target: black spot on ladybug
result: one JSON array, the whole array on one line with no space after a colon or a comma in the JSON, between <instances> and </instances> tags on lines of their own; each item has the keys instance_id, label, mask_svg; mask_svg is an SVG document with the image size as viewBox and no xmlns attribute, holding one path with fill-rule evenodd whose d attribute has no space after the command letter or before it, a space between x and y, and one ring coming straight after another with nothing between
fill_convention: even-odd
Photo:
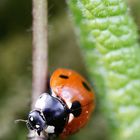
<instances>
[{"instance_id":1,"label":"black spot on ladybug","mask_svg":"<svg viewBox=\"0 0 140 140\"><path fill-rule=\"evenodd\" d=\"M82 84L86 90L91 91L90 87L85 83L87 82L82 81Z\"/></svg>"},{"instance_id":2,"label":"black spot on ladybug","mask_svg":"<svg viewBox=\"0 0 140 140\"><path fill-rule=\"evenodd\" d=\"M72 106L70 110L71 110L71 113L75 116L73 117L77 117L81 114L82 110L81 105L79 101L74 101L72 104Z\"/></svg>"},{"instance_id":3,"label":"black spot on ladybug","mask_svg":"<svg viewBox=\"0 0 140 140\"><path fill-rule=\"evenodd\" d=\"M68 79L69 77L66 75L61 74L60 76L59 74L59 77L64 79Z\"/></svg>"}]
</instances>

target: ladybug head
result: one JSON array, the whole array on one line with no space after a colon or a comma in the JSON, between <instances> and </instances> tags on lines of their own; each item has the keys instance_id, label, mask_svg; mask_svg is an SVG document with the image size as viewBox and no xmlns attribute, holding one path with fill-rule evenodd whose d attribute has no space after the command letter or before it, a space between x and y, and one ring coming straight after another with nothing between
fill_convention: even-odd
<instances>
[{"instance_id":1,"label":"ladybug head","mask_svg":"<svg viewBox=\"0 0 140 140\"><path fill-rule=\"evenodd\" d=\"M42 131L42 129L43 131L46 126L46 123L44 118L40 111L36 110L34 110L30 112L28 116L27 127L31 130L36 130L38 134L39 136L41 131Z\"/></svg>"}]
</instances>

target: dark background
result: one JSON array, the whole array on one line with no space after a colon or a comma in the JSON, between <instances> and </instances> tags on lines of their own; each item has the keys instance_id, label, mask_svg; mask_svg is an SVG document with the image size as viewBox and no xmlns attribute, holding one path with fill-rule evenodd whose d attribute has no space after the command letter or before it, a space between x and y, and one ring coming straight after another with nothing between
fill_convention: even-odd
<instances>
[{"instance_id":1,"label":"dark background","mask_svg":"<svg viewBox=\"0 0 140 140\"><path fill-rule=\"evenodd\" d=\"M25 140L27 135L28 131L24 123L15 124L14 121L19 118L26 119L29 111L31 91L32 73L32 12L32 8L31 1L27 0L22 1L16 0L0 0L0 140ZM49 71L50 73L57 68L60 67L70 68L75 70L86 76L86 72L83 57L77 44L76 37L74 34L73 24L72 23L69 15L69 11L66 4L64 0L48 0L48 16L49 26L48 30L49 38ZM93 140L91 139L101 140L106 138L108 133L105 128L105 124L96 112L95 115L85 129L81 130L81 132L69 138L70 139L75 139L86 140L84 139ZM138 27L138 32L140 25L140 0L129 0L128 3L130 7L130 11L134 18ZM95 129L101 126L101 130ZM94 118L97 118L95 123Z\"/></svg>"}]
</instances>

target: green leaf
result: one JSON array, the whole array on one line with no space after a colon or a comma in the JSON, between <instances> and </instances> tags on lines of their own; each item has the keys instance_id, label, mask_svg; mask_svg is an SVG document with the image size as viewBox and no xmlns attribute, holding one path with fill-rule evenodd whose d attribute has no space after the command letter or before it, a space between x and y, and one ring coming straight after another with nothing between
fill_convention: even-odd
<instances>
[{"instance_id":1,"label":"green leaf","mask_svg":"<svg viewBox=\"0 0 140 140\"><path fill-rule=\"evenodd\" d=\"M140 87L140 61L139 57L140 53L140 49L138 44L137 29L134 22L129 13L128 7L124 0L69 0L68 3L75 22L76 23L77 31L76 33L80 36L81 48L83 50L83 54L87 63L87 68L89 71L91 79L95 82L95 86L97 90L99 99L100 107L101 113L105 114L108 124L110 128L110 138L114 140L137 140L140 138L140 134L138 130L140 129L140 93L139 95Z\"/></svg>"}]
</instances>

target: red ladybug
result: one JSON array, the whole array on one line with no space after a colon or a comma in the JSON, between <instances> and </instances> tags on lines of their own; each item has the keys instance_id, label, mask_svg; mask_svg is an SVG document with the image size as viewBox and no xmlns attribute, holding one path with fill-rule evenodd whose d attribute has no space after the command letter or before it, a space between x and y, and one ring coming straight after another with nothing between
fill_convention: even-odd
<instances>
[{"instance_id":1,"label":"red ladybug","mask_svg":"<svg viewBox=\"0 0 140 140\"><path fill-rule=\"evenodd\" d=\"M50 79L50 89L51 87L50 93L45 93L41 94L37 101L36 100L35 109L30 112L28 116L27 125L31 130L36 130L40 136L40 132L46 132L49 136L54 135L58 135L63 138L78 131L81 128L87 123L91 115L91 114L95 107L95 96L93 91L91 87L87 81L80 75L76 72L71 70L65 69L57 69L52 75Z\"/></svg>"}]
</instances>

